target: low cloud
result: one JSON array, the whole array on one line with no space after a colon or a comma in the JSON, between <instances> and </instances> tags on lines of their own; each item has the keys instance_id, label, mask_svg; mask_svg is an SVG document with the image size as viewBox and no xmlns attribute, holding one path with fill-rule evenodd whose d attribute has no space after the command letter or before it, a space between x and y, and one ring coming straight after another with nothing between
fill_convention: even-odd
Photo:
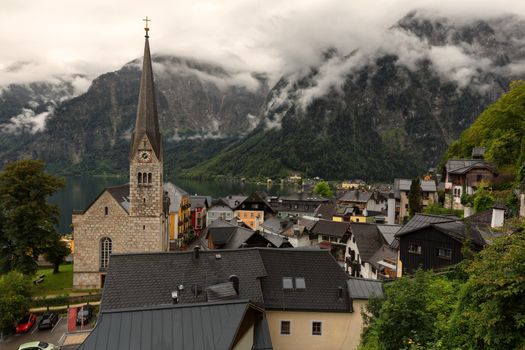
<instances>
[{"instance_id":1,"label":"low cloud","mask_svg":"<svg viewBox=\"0 0 525 350\"><path fill-rule=\"evenodd\" d=\"M47 118L53 114L54 110L54 106L48 106L47 111L36 114L32 109L23 108L21 113L13 117L11 117L8 123L0 124L0 132L5 133L14 134L29 133L34 134L45 130L45 125Z\"/></svg>"}]
</instances>

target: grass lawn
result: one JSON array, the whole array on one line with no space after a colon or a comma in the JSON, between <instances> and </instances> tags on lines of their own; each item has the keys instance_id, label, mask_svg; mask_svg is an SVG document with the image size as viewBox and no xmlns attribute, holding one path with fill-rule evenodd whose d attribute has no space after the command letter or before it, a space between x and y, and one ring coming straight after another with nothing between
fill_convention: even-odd
<instances>
[{"instance_id":1,"label":"grass lawn","mask_svg":"<svg viewBox=\"0 0 525 350\"><path fill-rule=\"evenodd\" d=\"M73 264L61 264L59 270L60 272L57 274L53 274L53 267L45 268L38 268L36 276L43 274L45 275L44 282L41 283L33 287L33 296L41 296L53 294L56 295L68 295L72 291L73 273Z\"/></svg>"}]
</instances>

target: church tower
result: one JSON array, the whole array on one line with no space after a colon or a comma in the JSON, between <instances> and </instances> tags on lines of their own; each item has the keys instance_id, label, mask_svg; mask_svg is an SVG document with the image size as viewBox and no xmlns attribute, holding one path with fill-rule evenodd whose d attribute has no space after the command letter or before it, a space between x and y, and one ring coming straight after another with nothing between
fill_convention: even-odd
<instances>
[{"instance_id":1,"label":"church tower","mask_svg":"<svg viewBox=\"0 0 525 350\"><path fill-rule=\"evenodd\" d=\"M154 82L149 44L149 29L146 24L146 30L144 54L139 96L135 128L132 135L131 141L130 164L130 196L129 213L131 217L154 218L162 217L163 213L163 149L156 104Z\"/></svg>"}]
</instances>

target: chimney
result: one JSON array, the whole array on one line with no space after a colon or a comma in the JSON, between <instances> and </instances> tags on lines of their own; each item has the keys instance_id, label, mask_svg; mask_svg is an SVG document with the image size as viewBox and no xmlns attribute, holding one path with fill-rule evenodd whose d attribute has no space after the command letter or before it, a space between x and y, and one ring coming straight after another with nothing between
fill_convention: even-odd
<instances>
[{"instance_id":1,"label":"chimney","mask_svg":"<svg viewBox=\"0 0 525 350\"><path fill-rule=\"evenodd\" d=\"M235 290L238 296L239 294L239 283L240 285L239 277L235 275L230 275L232 276L229 276L228 280L232 283Z\"/></svg>"},{"instance_id":2,"label":"chimney","mask_svg":"<svg viewBox=\"0 0 525 350\"><path fill-rule=\"evenodd\" d=\"M504 218L506 207L503 205L498 203L493 206L492 212L491 227L494 228L498 228L503 226L504 222Z\"/></svg>"},{"instance_id":3,"label":"chimney","mask_svg":"<svg viewBox=\"0 0 525 350\"><path fill-rule=\"evenodd\" d=\"M393 195L394 194L390 194L388 199L387 206L388 210L387 223L391 225L395 224L395 209L396 201Z\"/></svg>"},{"instance_id":4,"label":"chimney","mask_svg":"<svg viewBox=\"0 0 525 350\"><path fill-rule=\"evenodd\" d=\"M173 304L178 304L178 291L172 291L171 296L172 296Z\"/></svg>"},{"instance_id":5,"label":"chimney","mask_svg":"<svg viewBox=\"0 0 525 350\"><path fill-rule=\"evenodd\" d=\"M464 206L464 218L466 218L472 215L472 207L468 204Z\"/></svg>"},{"instance_id":6,"label":"chimney","mask_svg":"<svg viewBox=\"0 0 525 350\"><path fill-rule=\"evenodd\" d=\"M194 254L193 254L195 259L199 259L200 247L201 246L195 246L194 249Z\"/></svg>"}]
</instances>

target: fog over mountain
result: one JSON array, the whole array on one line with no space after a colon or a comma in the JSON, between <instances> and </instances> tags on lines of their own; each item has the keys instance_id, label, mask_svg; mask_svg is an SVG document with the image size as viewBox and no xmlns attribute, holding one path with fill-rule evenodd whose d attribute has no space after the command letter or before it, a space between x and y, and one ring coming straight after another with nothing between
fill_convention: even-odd
<instances>
[{"instance_id":1,"label":"fog over mountain","mask_svg":"<svg viewBox=\"0 0 525 350\"><path fill-rule=\"evenodd\" d=\"M375 133L373 145L390 144L390 151L416 150L427 155L414 154L412 169L421 169L436 162L444 148L471 123L479 111L505 91L510 80L522 77L525 69L524 3L504 0L495 4L470 1L428 1L423 8L415 9L410 1L306 1L293 0L284 4L229 1L216 3L165 2L154 6L148 14L154 19L150 39L155 58L154 68L159 94L159 111L166 142L220 140L220 147L225 147L239 137L242 151L252 155L253 136L280 131L285 120L298 122L300 126L317 125L317 130L340 127L352 119ZM138 91L139 58L126 63L134 57L139 57L143 43L138 19L143 17L134 6L123 6L123 12L117 16L119 1L101 4L104 13L94 19L91 8L77 8L72 19L65 15L71 5L65 1L38 4L27 11L11 0L0 18L10 25L15 17L38 18L33 25L22 28L16 37L0 32L0 42L7 43L10 49L0 52L0 132L4 149L0 156L3 161L22 156L42 157L50 162L81 164L92 151L110 159L108 171L118 171L116 164L124 164L120 153L130 135ZM277 171L306 171L302 160L282 163L281 154L273 154ZM248 163L241 163L241 174L263 175ZM48 24L37 33L39 11L48 14ZM224 161L225 169L203 164L207 172L231 173ZM205 160L220 150L212 144L213 152L204 151L196 159ZM334 110L341 114L337 122L324 123ZM223 157L236 161L237 154L229 147ZM368 166L358 170L348 166L344 171L366 173ZM97 168L96 160L88 163ZM397 164L403 170L407 165Z\"/></svg>"}]
</instances>

